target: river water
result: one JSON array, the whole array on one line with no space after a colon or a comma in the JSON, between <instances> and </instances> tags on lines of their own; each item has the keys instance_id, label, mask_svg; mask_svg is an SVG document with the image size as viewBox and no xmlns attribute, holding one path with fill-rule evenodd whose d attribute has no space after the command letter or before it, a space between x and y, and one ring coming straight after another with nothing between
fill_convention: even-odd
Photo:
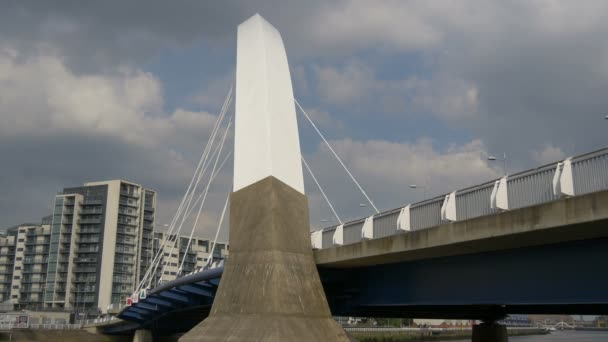
<instances>
[{"instance_id":1,"label":"river water","mask_svg":"<svg viewBox=\"0 0 608 342\"><path fill-rule=\"evenodd\" d=\"M598 332L576 331L559 331L546 335L539 335L515 337L510 337L509 342L608 342L608 332ZM471 341L469 340L461 340L464 341ZM450 342L456 342L455 340Z\"/></svg>"}]
</instances>

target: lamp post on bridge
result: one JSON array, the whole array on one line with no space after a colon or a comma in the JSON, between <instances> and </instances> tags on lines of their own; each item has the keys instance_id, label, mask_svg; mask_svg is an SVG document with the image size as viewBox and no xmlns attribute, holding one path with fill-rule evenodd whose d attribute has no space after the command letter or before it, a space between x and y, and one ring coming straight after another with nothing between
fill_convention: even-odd
<instances>
[{"instance_id":1,"label":"lamp post on bridge","mask_svg":"<svg viewBox=\"0 0 608 342\"><path fill-rule=\"evenodd\" d=\"M423 186L415 184L411 184L409 187L412 189L422 189L423 191L423 200L425 200L426 199L427 191L428 186Z\"/></svg>"},{"instance_id":2,"label":"lamp post on bridge","mask_svg":"<svg viewBox=\"0 0 608 342\"><path fill-rule=\"evenodd\" d=\"M488 156L487 160L492 161L502 160L503 162L503 172L506 177L507 173L507 157L506 152L503 152L503 157L501 158L500 159L492 155Z\"/></svg>"}]
</instances>

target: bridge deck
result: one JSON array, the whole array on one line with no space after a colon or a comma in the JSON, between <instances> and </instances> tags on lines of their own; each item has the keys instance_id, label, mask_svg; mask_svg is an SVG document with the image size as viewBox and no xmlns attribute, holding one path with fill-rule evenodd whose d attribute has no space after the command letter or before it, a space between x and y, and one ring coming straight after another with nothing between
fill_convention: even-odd
<instances>
[{"instance_id":1,"label":"bridge deck","mask_svg":"<svg viewBox=\"0 0 608 342\"><path fill-rule=\"evenodd\" d=\"M560 243L561 242L608 237L608 190L555 201L539 205L441 225L436 227L369 240L364 240L357 243L318 250L314 252L317 265L326 268L350 268L468 254Z\"/></svg>"}]
</instances>

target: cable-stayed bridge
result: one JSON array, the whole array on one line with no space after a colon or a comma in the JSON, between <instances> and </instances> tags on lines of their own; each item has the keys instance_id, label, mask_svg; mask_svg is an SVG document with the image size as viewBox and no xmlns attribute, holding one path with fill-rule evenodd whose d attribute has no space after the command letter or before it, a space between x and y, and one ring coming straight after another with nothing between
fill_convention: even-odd
<instances>
[{"instance_id":1,"label":"cable-stayed bridge","mask_svg":"<svg viewBox=\"0 0 608 342\"><path fill-rule=\"evenodd\" d=\"M184 275L182 262L177 280L161 283L167 267L160 254L176 246L171 237L180 235L194 213L193 235L213 181L232 154L223 150L234 118L229 112L233 96L231 88L187 189L156 256L117 319L104 322L97 328L115 334L137 331L143 335L187 332L183 341L326 340L345 341L349 338L330 316L407 317L480 319L486 322L473 328L473 340L486 341L486 336L497 336L496 341L507 341L506 328L494 323L510 313L560 313L599 314L608 312L608 274L600 270L608 256L608 149L603 149L412 204L382 213L293 95L288 66L280 33L258 14L239 26L235 115L234 168L232 192L224 204L216 232L216 242L230 203L231 252L225 266L210 259L205 267ZM376 214L343 223L300 150L295 108L306 118ZM307 235L309 220L302 172L307 169L339 224Z\"/></svg>"},{"instance_id":2,"label":"cable-stayed bridge","mask_svg":"<svg viewBox=\"0 0 608 342\"><path fill-rule=\"evenodd\" d=\"M336 315L403 317L434 317L484 319L490 317L499 318L509 313L600 313L608 311L608 296L604 290L608 284L608 276L596 268L598 260L606 260L608 251L608 147L502 178L392 210L311 233L317 263L332 312ZM115 320L103 325L105 333L123 333L145 328L164 333L185 332L205 317L211 307L223 270L223 264L213 268L198 271L143 291L145 297L122 309Z\"/></svg>"}]
</instances>

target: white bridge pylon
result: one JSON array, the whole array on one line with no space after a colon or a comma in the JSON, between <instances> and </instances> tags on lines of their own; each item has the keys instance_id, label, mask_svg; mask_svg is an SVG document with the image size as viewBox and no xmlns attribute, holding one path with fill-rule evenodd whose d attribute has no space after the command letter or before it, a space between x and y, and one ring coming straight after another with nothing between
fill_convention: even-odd
<instances>
[{"instance_id":1,"label":"white bridge pylon","mask_svg":"<svg viewBox=\"0 0 608 342\"><path fill-rule=\"evenodd\" d=\"M304 195L304 188L299 137L291 78L286 54L280 32L258 14L238 26L236 79L234 171L233 191L237 191L269 176L275 177Z\"/></svg>"}]
</instances>

